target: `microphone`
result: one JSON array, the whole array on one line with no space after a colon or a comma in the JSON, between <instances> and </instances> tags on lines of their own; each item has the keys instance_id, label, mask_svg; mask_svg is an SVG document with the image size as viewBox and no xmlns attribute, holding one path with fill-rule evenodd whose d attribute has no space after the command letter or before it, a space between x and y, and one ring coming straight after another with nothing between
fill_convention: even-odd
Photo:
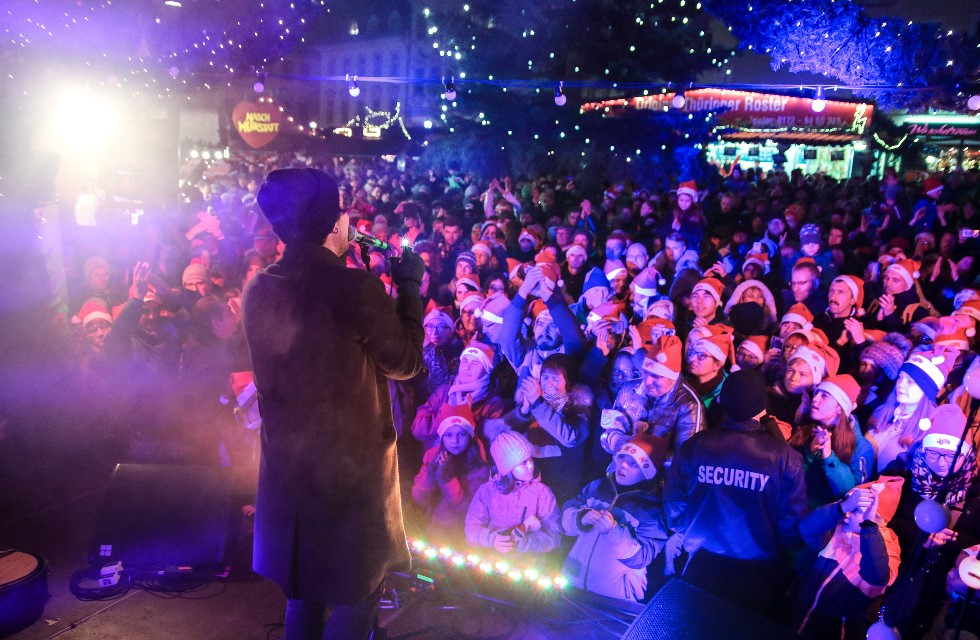
<instances>
[{"instance_id":1,"label":"microphone","mask_svg":"<svg viewBox=\"0 0 980 640\"><path fill-rule=\"evenodd\" d=\"M378 248L382 250L390 250L390 244L372 235L358 231L352 224L349 228L349 241L358 244L363 247L368 248Z\"/></svg>"}]
</instances>

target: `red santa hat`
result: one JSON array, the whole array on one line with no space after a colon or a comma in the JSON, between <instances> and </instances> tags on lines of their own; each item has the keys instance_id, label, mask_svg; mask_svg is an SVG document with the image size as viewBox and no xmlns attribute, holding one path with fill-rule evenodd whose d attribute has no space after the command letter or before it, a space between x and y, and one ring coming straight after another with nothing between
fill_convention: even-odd
<instances>
[{"instance_id":1,"label":"red santa hat","mask_svg":"<svg viewBox=\"0 0 980 640\"><path fill-rule=\"evenodd\" d=\"M921 275L920 271L921 265L920 261L909 259L902 259L888 266L885 271L895 273L902 277L908 288L912 288L915 282Z\"/></svg>"},{"instance_id":2,"label":"red santa hat","mask_svg":"<svg viewBox=\"0 0 980 640\"><path fill-rule=\"evenodd\" d=\"M975 321L980 321L980 300L973 299L965 302L956 310L954 311L952 315L962 315L970 317Z\"/></svg>"},{"instance_id":3,"label":"red santa hat","mask_svg":"<svg viewBox=\"0 0 980 640\"><path fill-rule=\"evenodd\" d=\"M748 265L752 264L756 264L762 269L764 274L768 274L770 270L770 262L768 253L764 252L750 252L747 255L742 265L742 270L743 272Z\"/></svg>"},{"instance_id":4,"label":"red santa hat","mask_svg":"<svg viewBox=\"0 0 980 640\"><path fill-rule=\"evenodd\" d=\"M467 356L476 359L483 367L488 374L493 370L493 363L495 356L495 352L491 346L477 340L473 340L461 351L460 358Z\"/></svg>"},{"instance_id":5,"label":"red santa hat","mask_svg":"<svg viewBox=\"0 0 980 640\"><path fill-rule=\"evenodd\" d=\"M662 328L657 332L663 335L674 335L676 331L674 324L669 320L654 316L647 318L636 327L638 333L644 346L651 344L653 341L652 335L655 328Z\"/></svg>"},{"instance_id":6,"label":"red santa hat","mask_svg":"<svg viewBox=\"0 0 980 640\"><path fill-rule=\"evenodd\" d=\"M468 307L475 305L481 308L485 300L484 295L478 291L467 291L459 301L459 308L461 312Z\"/></svg>"},{"instance_id":7,"label":"red santa hat","mask_svg":"<svg viewBox=\"0 0 980 640\"><path fill-rule=\"evenodd\" d=\"M587 258L587 251L582 245L578 244L571 244L565 251L566 260L574 254L580 254L583 258Z\"/></svg>"},{"instance_id":8,"label":"red santa hat","mask_svg":"<svg viewBox=\"0 0 980 640\"><path fill-rule=\"evenodd\" d=\"M830 376L815 388L819 391L823 391L835 399L840 406L846 416L850 416L855 407L855 403L861 389L860 384L850 375L844 374Z\"/></svg>"},{"instance_id":9,"label":"red santa hat","mask_svg":"<svg viewBox=\"0 0 980 640\"><path fill-rule=\"evenodd\" d=\"M510 302L506 295L502 293L495 293L485 299L480 309L475 312L475 315L481 319L484 324L489 323L502 324L504 312Z\"/></svg>"},{"instance_id":10,"label":"red santa hat","mask_svg":"<svg viewBox=\"0 0 980 640\"><path fill-rule=\"evenodd\" d=\"M954 404L945 404L936 408L928 419L920 421L920 428L926 432L922 440L922 447L955 452L959 449L962 456L969 454L972 448L969 439L960 444L966 424L967 419L958 405Z\"/></svg>"},{"instance_id":11,"label":"red santa hat","mask_svg":"<svg viewBox=\"0 0 980 640\"><path fill-rule=\"evenodd\" d=\"M617 276L627 272L626 268L621 260L607 260L604 265L603 270L606 277L611 283Z\"/></svg>"},{"instance_id":12,"label":"red santa hat","mask_svg":"<svg viewBox=\"0 0 980 640\"><path fill-rule=\"evenodd\" d=\"M882 475L877 480L856 486L855 489L872 490L877 494L878 503L877 512L883 523L887 523L894 517L900 502L903 487L905 480L899 476L888 476Z\"/></svg>"},{"instance_id":13,"label":"red santa hat","mask_svg":"<svg viewBox=\"0 0 980 640\"><path fill-rule=\"evenodd\" d=\"M464 274L457 279L456 286L463 284L473 291L480 291L480 282L478 274Z\"/></svg>"},{"instance_id":14,"label":"red santa hat","mask_svg":"<svg viewBox=\"0 0 980 640\"><path fill-rule=\"evenodd\" d=\"M760 361L765 359L765 353L769 339L768 336L762 335L747 336L739 345L739 349L744 349L759 359Z\"/></svg>"},{"instance_id":15,"label":"red santa hat","mask_svg":"<svg viewBox=\"0 0 980 640\"><path fill-rule=\"evenodd\" d=\"M690 343L693 347L703 350L723 364L727 362L734 362L733 328L723 324L712 324L704 327L693 329L689 335Z\"/></svg>"},{"instance_id":16,"label":"red santa hat","mask_svg":"<svg viewBox=\"0 0 980 640\"><path fill-rule=\"evenodd\" d=\"M803 256L797 260L794 264L793 269L797 269L806 266L815 269L818 273L822 271L822 269L816 262L812 257L807 256Z\"/></svg>"},{"instance_id":17,"label":"red santa hat","mask_svg":"<svg viewBox=\"0 0 980 640\"><path fill-rule=\"evenodd\" d=\"M516 285L518 285L524 280L524 273L523 271L525 264L513 258L507 258L507 267L509 280Z\"/></svg>"},{"instance_id":18,"label":"red santa hat","mask_svg":"<svg viewBox=\"0 0 980 640\"><path fill-rule=\"evenodd\" d=\"M931 341L935 338L940 327L939 318L931 316L927 316L911 324L910 328L916 329Z\"/></svg>"},{"instance_id":19,"label":"red santa hat","mask_svg":"<svg viewBox=\"0 0 980 640\"><path fill-rule=\"evenodd\" d=\"M855 307L857 315L863 315L864 291L864 282L862 279L852 275L842 275L835 278L832 282L844 284L850 291L855 301Z\"/></svg>"},{"instance_id":20,"label":"red santa hat","mask_svg":"<svg viewBox=\"0 0 980 640\"><path fill-rule=\"evenodd\" d=\"M948 346L960 350L969 350L969 338L975 336L976 332L973 326L973 323L969 317L961 314L939 318L939 325L932 344Z\"/></svg>"},{"instance_id":21,"label":"red santa hat","mask_svg":"<svg viewBox=\"0 0 980 640\"><path fill-rule=\"evenodd\" d=\"M113 318L108 309L105 301L97 297L89 297L83 304L73 319L73 323L80 324L84 327L97 320L104 320L112 324Z\"/></svg>"},{"instance_id":22,"label":"red santa hat","mask_svg":"<svg viewBox=\"0 0 980 640\"><path fill-rule=\"evenodd\" d=\"M591 327L601 320L605 319L626 322L624 313L625 309L625 304L621 302L610 300L599 305L588 313L586 320L587 326Z\"/></svg>"},{"instance_id":23,"label":"red santa hat","mask_svg":"<svg viewBox=\"0 0 980 640\"><path fill-rule=\"evenodd\" d=\"M466 430L471 438L475 436L475 419L471 407L466 402L460 405L452 406L444 402L439 411L437 418L437 432L440 439L451 426L459 426Z\"/></svg>"},{"instance_id":24,"label":"red santa hat","mask_svg":"<svg viewBox=\"0 0 980 640\"><path fill-rule=\"evenodd\" d=\"M531 303L530 311L532 322L536 321L541 315L547 316L548 319L551 319L551 314L545 303L541 299L536 299Z\"/></svg>"},{"instance_id":25,"label":"red santa hat","mask_svg":"<svg viewBox=\"0 0 980 640\"><path fill-rule=\"evenodd\" d=\"M536 248L539 244L539 239L532 229L528 228L525 228L521 230L517 241L528 239L535 243Z\"/></svg>"},{"instance_id":26,"label":"red santa hat","mask_svg":"<svg viewBox=\"0 0 980 640\"><path fill-rule=\"evenodd\" d=\"M799 324L802 329L808 331L812 329L814 317L807 307L802 303L799 302L792 305L787 311L782 318L780 324L791 322Z\"/></svg>"},{"instance_id":27,"label":"red santa hat","mask_svg":"<svg viewBox=\"0 0 980 640\"><path fill-rule=\"evenodd\" d=\"M834 351L825 345L817 343L796 347L786 364L798 359L803 361L809 366L814 384L819 384L826 376L836 374L839 363L839 358Z\"/></svg>"},{"instance_id":28,"label":"red santa hat","mask_svg":"<svg viewBox=\"0 0 980 640\"><path fill-rule=\"evenodd\" d=\"M657 287L666 285L666 280L651 266L648 267L639 272L630 284L630 288L636 296L654 297L660 295Z\"/></svg>"},{"instance_id":29,"label":"red santa hat","mask_svg":"<svg viewBox=\"0 0 980 640\"><path fill-rule=\"evenodd\" d=\"M669 444L665 438L647 433L641 433L633 437L618 450L617 455L629 455L636 461L645 479L649 480L655 477L663 467L666 459Z\"/></svg>"},{"instance_id":30,"label":"red santa hat","mask_svg":"<svg viewBox=\"0 0 980 640\"><path fill-rule=\"evenodd\" d=\"M696 181L692 180L680 183L676 191L677 195L688 194L696 204L699 200Z\"/></svg>"},{"instance_id":31,"label":"red santa hat","mask_svg":"<svg viewBox=\"0 0 980 640\"><path fill-rule=\"evenodd\" d=\"M924 192L928 195L934 195L938 196L938 194L944 187L943 183L940 177L933 175L925 179L923 186Z\"/></svg>"},{"instance_id":32,"label":"red santa hat","mask_svg":"<svg viewBox=\"0 0 980 640\"><path fill-rule=\"evenodd\" d=\"M488 257L492 257L492 250L490 246L487 242L483 241L478 241L471 246L471 251L475 254L479 252L484 254Z\"/></svg>"},{"instance_id":33,"label":"red santa hat","mask_svg":"<svg viewBox=\"0 0 980 640\"><path fill-rule=\"evenodd\" d=\"M562 287L564 283L561 277L560 269L553 257L548 254L539 254L539 257L543 255L551 259L549 260L546 259L536 263L540 269L543 276L547 279L552 282L558 287Z\"/></svg>"},{"instance_id":34,"label":"red santa hat","mask_svg":"<svg viewBox=\"0 0 980 640\"><path fill-rule=\"evenodd\" d=\"M693 287L692 292L703 291L707 293L720 305L722 302L722 298L724 287L721 281L713 277L709 277L701 280Z\"/></svg>"},{"instance_id":35,"label":"red santa hat","mask_svg":"<svg viewBox=\"0 0 980 640\"><path fill-rule=\"evenodd\" d=\"M642 366L644 372L674 380L678 379L681 373L683 348L680 339L676 336L671 335L660 337L647 347Z\"/></svg>"}]
</instances>

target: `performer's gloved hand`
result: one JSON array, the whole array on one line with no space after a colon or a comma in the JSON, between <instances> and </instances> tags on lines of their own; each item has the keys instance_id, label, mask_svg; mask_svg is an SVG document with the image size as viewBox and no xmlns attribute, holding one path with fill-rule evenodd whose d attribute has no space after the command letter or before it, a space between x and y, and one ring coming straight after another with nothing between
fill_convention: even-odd
<instances>
[{"instance_id":1,"label":"performer's gloved hand","mask_svg":"<svg viewBox=\"0 0 980 640\"><path fill-rule=\"evenodd\" d=\"M416 253L409 251L404 251L399 259L392 260L390 269L393 281L399 286L413 286L420 289L425 269L425 265L423 261Z\"/></svg>"}]
</instances>

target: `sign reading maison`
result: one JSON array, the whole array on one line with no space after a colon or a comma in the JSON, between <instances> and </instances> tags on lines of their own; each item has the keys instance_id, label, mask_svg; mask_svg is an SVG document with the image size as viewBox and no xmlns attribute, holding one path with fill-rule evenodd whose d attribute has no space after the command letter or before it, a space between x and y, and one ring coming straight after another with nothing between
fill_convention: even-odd
<instances>
[{"instance_id":1,"label":"sign reading maison","mask_svg":"<svg viewBox=\"0 0 980 640\"><path fill-rule=\"evenodd\" d=\"M712 111L720 112L717 117L718 125L746 129L776 129L791 128L833 130L861 135L871 122L873 105L865 103L855 103L827 100L823 112L814 112L812 108L813 99L713 88L691 90L684 93L685 103L681 111L689 113ZM662 110L670 108L674 93L659 94L587 104L582 107L583 111L602 110L612 112L623 109L650 110Z\"/></svg>"}]
</instances>

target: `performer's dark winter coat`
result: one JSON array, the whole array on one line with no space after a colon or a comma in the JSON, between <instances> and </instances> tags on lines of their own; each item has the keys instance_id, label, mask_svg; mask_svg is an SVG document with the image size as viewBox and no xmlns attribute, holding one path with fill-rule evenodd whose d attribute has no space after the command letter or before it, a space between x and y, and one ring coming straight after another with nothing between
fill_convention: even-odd
<instances>
[{"instance_id":1,"label":"performer's dark winter coat","mask_svg":"<svg viewBox=\"0 0 980 640\"><path fill-rule=\"evenodd\" d=\"M379 278L365 271L346 268L343 260L321 246L288 244L281 259L254 277L245 290L243 306L246 334L250 347L262 418L262 453L255 521L254 569L280 585L288 597L351 604L371 595L390 568L408 559L400 499L393 424L386 376L408 380L422 369L422 309L418 291L406 291L395 301L388 297Z\"/></svg>"}]
</instances>

